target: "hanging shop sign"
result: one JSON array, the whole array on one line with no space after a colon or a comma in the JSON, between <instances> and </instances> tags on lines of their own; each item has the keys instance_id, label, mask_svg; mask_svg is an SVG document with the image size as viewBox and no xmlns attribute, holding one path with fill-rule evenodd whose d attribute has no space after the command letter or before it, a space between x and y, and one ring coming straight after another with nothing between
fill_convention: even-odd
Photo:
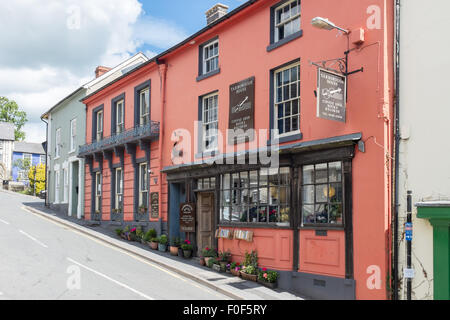
<instances>
[{"instance_id":1,"label":"hanging shop sign","mask_svg":"<svg viewBox=\"0 0 450 320\"><path fill-rule=\"evenodd\" d=\"M180 232L195 232L195 204L193 203L182 203L180 206Z\"/></svg>"},{"instance_id":2,"label":"hanging shop sign","mask_svg":"<svg viewBox=\"0 0 450 320\"><path fill-rule=\"evenodd\" d=\"M255 138L253 133L254 125L255 93L255 76L231 85L230 88L230 100L229 123L229 129L228 144L235 144L247 141L251 141ZM247 132L247 135L238 135L236 130ZM252 129L248 133L248 129Z\"/></svg>"},{"instance_id":3,"label":"hanging shop sign","mask_svg":"<svg viewBox=\"0 0 450 320\"><path fill-rule=\"evenodd\" d=\"M151 212L151 218L158 218L159 216L159 194L158 192L154 192L150 194Z\"/></svg>"},{"instance_id":4,"label":"hanging shop sign","mask_svg":"<svg viewBox=\"0 0 450 320\"><path fill-rule=\"evenodd\" d=\"M347 79L345 75L335 73L318 67L317 113L317 117L342 122L346 122L346 95Z\"/></svg>"}]
</instances>

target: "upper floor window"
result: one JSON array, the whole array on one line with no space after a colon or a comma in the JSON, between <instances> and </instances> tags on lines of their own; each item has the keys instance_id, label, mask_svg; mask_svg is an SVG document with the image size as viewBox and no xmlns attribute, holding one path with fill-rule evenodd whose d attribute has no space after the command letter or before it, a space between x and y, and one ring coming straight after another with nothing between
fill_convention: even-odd
<instances>
[{"instance_id":1,"label":"upper floor window","mask_svg":"<svg viewBox=\"0 0 450 320\"><path fill-rule=\"evenodd\" d=\"M275 8L274 23L274 38L275 42L282 40L291 35L299 31L300 31L300 20L301 16L300 9L300 0L294 0L281 4L279 7Z\"/></svg>"},{"instance_id":2,"label":"upper floor window","mask_svg":"<svg viewBox=\"0 0 450 320\"><path fill-rule=\"evenodd\" d=\"M46 156L44 155L40 155L40 164L45 164L46 160Z\"/></svg>"},{"instance_id":3,"label":"upper floor window","mask_svg":"<svg viewBox=\"0 0 450 320\"><path fill-rule=\"evenodd\" d=\"M119 134L123 132L124 130L124 100L119 100L121 101L116 102L116 125L115 123L116 130L116 134Z\"/></svg>"},{"instance_id":4,"label":"upper floor window","mask_svg":"<svg viewBox=\"0 0 450 320\"><path fill-rule=\"evenodd\" d=\"M56 131L55 136L56 134L55 141L56 144L55 149L55 158L59 158L61 154L61 128L58 128Z\"/></svg>"},{"instance_id":5,"label":"upper floor window","mask_svg":"<svg viewBox=\"0 0 450 320\"><path fill-rule=\"evenodd\" d=\"M76 119L72 119L70 123L70 150L71 152L75 151L76 133Z\"/></svg>"},{"instance_id":6,"label":"upper floor window","mask_svg":"<svg viewBox=\"0 0 450 320\"><path fill-rule=\"evenodd\" d=\"M149 96L150 91L149 88L145 88L139 92L140 110L140 125L142 126L148 124L150 121L150 94Z\"/></svg>"},{"instance_id":7,"label":"upper floor window","mask_svg":"<svg viewBox=\"0 0 450 320\"><path fill-rule=\"evenodd\" d=\"M203 49L203 74L204 74L217 70L219 66L218 67L219 57L219 41L217 40L212 43L204 46Z\"/></svg>"},{"instance_id":8,"label":"upper floor window","mask_svg":"<svg viewBox=\"0 0 450 320\"><path fill-rule=\"evenodd\" d=\"M31 166L32 160L32 154L25 153L24 152L23 157L24 162L25 160L29 161L29 162Z\"/></svg>"},{"instance_id":9,"label":"upper floor window","mask_svg":"<svg viewBox=\"0 0 450 320\"><path fill-rule=\"evenodd\" d=\"M101 110L96 113L96 140L99 141L103 139L103 110Z\"/></svg>"},{"instance_id":10,"label":"upper floor window","mask_svg":"<svg viewBox=\"0 0 450 320\"><path fill-rule=\"evenodd\" d=\"M202 122L202 151L205 152L213 151L217 149L218 145L218 93L213 93L202 98L202 119L200 119Z\"/></svg>"},{"instance_id":11,"label":"upper floor window","mask_svg":"<svg viewBox=\"0 0 450 320\"><path fill-rule=\"evenodd\" d=\"M274 88L275 92L274 97L275 101L274 102L274 129L278 129L279 136L285 136L293 134L300 133L300 64L297 63L277 70L274 73Z\"/></svg>"}]
</instances>

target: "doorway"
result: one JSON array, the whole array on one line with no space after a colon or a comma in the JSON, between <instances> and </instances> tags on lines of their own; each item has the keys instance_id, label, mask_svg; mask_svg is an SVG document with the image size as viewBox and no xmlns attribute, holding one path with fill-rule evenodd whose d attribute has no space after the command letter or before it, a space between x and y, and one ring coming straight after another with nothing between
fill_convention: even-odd
<instances>
[{"instance_id":1,"label":"doorway","mask_svg":"<svg viewBox=\"0 0 450 320\"><path fill-rule=\"evenodd\" d=\"M214 235L215 227L214 214L215 210L214 205L214 201L215 197L213 192L207 192L203 193L198 193L197 204L197 239L198 255L201 256L201 250L206 247L213 248L214 246Z\"/></svg>"},{"instance_id":2,"label":"doorway","mask_svg":"<svg viewBox=\"0 0 450 320\"><path fill-rule=\"evenodd\" d=\"M69 216L74 216L76 212L78 217L79 194L79 163L80 162L76 161L75 162L71 162L70 175L70 190L69 197L70 195L69 210Z\"/></svg>"}]
</instances>

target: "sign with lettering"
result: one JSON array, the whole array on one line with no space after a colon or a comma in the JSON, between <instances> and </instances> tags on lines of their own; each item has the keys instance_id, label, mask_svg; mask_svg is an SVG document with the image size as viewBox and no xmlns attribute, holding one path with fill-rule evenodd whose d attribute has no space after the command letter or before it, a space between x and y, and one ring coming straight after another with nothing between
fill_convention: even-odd
<instances>
[{"instance_id":1,"label":"sign with lettering","mask_svg":"<svg viewBox=\"0 0 450 320\"><path fill-rule=\"evenodd\" d=\"M412 241L413 235L413 227L412 223L405 223L405 237L406 241Z\"/></svg>"},{"instance_id":2,"label":"sign with lettering","mask_svg":"<svg viewBox=\"0 0 450 320\"><path fill-rule=\"evenodd\" d=\"M159 216L159 194L158 192L154 192L150 194L151 212L151 218L158 218Z\"/></svg>"},{"instance_id":3,"label":"sign with lettering","mask_svg":"<svg viewBox=\"0 0 450 320\"><path fill-rule=\"evenodd\" d=\"M317 117L342 122L346 122L346 82L347 78L343 75L319 68L318 71L318 84L317 107Z\"/></svg>"},{"instance_id":4,"label":"sign with lettering","mask_svg":"<svg viewBox=\"0 0 450 320\"><path fill-rule=\"evenodd\" d=\"M230 88L230 98L229 127L228 144L235 144L247 141L251 141L254 139L254 135L253 131L254 127L255 94L255 76L231 85Z\"/></svg>"},{"instance_id":5,"label":"sign with lettering","mask_svg":"<svg viewBox=\"0 0 450 320\"><path fill-rule=\"evenodd\" d=\"M224 229L220 228L216 230L215 236L216 238L231 239L233 238L233 231L229 229Z\"/></svg>"},{"instance_id":6,"label":"sign with lettering","mask_svg":"<svg viewBox=\"0 0 450 320\"><path fill-rule=\"evenodd\" d=\"M195 232L195 204L193 203L182 203L180 206L180 232Z\"/></svg>"},{"instance_id":7,"label":"sign with lettering","mask_svg":"<svg viewBox=\"0 0 450 320\"><path fill-rule=\"evenodd\" d=\"M240 230L236 229L235 231L234 229L234 239L240 240L244 240L249 242L253 242L253 231L248 231Z\"/></svg>"}]
</instances>

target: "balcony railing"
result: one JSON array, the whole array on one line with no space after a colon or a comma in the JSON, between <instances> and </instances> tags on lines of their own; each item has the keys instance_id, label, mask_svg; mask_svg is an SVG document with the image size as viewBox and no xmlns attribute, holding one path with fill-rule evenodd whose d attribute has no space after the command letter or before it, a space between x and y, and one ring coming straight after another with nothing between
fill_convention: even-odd
<instances>
[{"instance_id":1,"label":"balcony railing","mask_svg":"<svg viewBox=\"0 0 450 320\"><path fill-rule=\"evenodd\" d=\"M155 121L150 121L150 123L145 125L136 127L132 129L127 130L119 134L116 134L105 138L99 141L96 141L90 144L86 144L79 147L79 156L83 156L108 149L114 148L114 147L122 145L126 143L131 143L143 139L153 139L159 137L160 123Z\"/></svg>"}]
</instances>

